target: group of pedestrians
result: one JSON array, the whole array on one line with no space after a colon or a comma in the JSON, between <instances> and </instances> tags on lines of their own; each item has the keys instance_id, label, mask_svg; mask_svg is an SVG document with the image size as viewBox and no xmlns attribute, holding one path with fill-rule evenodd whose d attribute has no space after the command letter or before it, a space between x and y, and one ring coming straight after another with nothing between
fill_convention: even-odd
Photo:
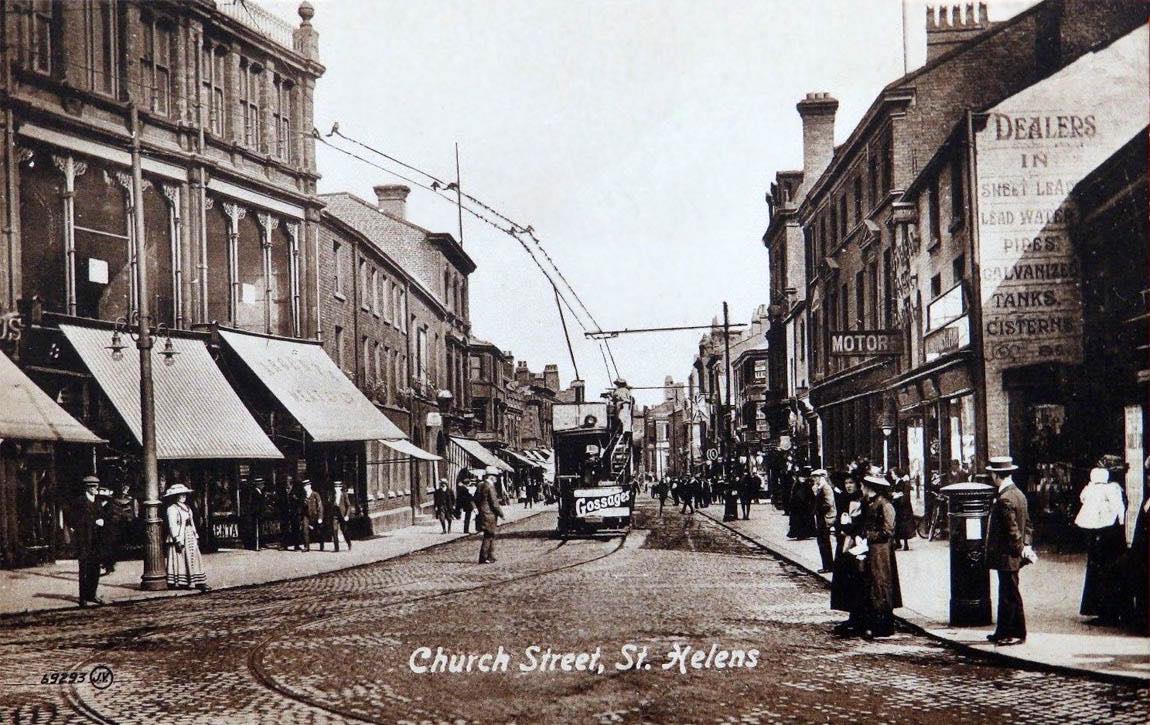
<instances>
[{"instance_id":1,"label":"group of pedestrians","mask_svg":"<svg viewBox=\"0 0 1150 725\"><path fill-rule=\"evenodd\" d=\"M667 477L653 483L650 487L651 496L660 500L661 514L669 497L675 506L680 507L681 514L694 513L699 509L722 502L724 506L724 521L750 518L751 505L758 500L762 483L758 474L747 469L739 477L729 477L722 474L711 476L700 474L695 475Z\"/></svg>"}]
</instances>

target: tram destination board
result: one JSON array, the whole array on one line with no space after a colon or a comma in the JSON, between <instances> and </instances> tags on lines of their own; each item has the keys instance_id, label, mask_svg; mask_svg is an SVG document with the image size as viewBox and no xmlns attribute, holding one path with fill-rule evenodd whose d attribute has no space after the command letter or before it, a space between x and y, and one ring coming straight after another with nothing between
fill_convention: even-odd
<instances>
[{"instance_id":1,"label":"tram destination board","mask_svg":"<svg viewBox=\"0 0 1150 725\"><path fill-rule=\"evenodd\" d=\"M835 356L863 357L897 356L903 353L903 339L900 331L878 330L860 330L856 331L830 332L830 355Z\"/></svg>"}]
</instances>

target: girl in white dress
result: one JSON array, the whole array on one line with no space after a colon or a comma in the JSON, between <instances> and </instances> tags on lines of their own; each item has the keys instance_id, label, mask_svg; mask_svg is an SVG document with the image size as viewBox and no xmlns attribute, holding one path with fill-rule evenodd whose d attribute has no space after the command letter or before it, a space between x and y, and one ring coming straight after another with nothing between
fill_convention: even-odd
<instances>
[{"instance_id":1,"label":"girl in white dress","mask_svg":"<svg viewBox=\"0 0 1150 725\"><path fill-rule=\"evenodd\" d=\"M166 513L168 528L167 569L167 582L169 587L188 588L194 587L205 592L211 590L207 584L198 543L198 538L191 510L186 501L191 490L183 484L177 483L167 489L164 495L165 500L175 496L174 501L167 506Z\"/></svg>"}]
</instances>

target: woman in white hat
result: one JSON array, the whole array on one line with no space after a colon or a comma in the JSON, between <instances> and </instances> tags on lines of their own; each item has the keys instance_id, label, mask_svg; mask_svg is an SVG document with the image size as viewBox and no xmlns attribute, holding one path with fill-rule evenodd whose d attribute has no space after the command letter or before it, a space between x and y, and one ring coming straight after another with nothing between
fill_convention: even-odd
<instances>
[{"instance_id":1,"label":"woman in white hat","mask_svg":"<svg viewBox=\"0 0 1150 725\"><path fill-rule=\"evenodd\" d=\"M191 510L187 503L187 496L192 490L182 483L176 483L165 491L164 498L169 501L166 511L169 534L167 556L167 583L170 588L196 588L203 592L210 591L203 568L202 559L198 544L198 538Z\"/></svg>"},{"instance_id":2,"label":"woman in white hat","mask_svg":"<svg viewBox=\"0 0 1150 725\"><path fill-rule=\"evenodd\" d=\"M1080 611L1083 616L1096 616L1105 621L1116 620L1120 613L1121 603L1114 569L1117 561L1125 550L1124 522L1125 518L1125 506L1121 485L1110 480L1110 473L1105 467L1091 469L1089 481L1079 495L1082 506L1075 519L1075 524L1087 534L1087 562Z\"/></svg>"},{"instance_id":3,"label":"woman in white hat","mask_svg":"<svg viewBox=\"0 0 1150 725\"><path fill-rule=\"evenodd\" d=\"M895 554L895 510L890 498L892 485L877 467L872 467L861 483L865 501L864 528L867 546L864 570L864 592L863 599L864 619L867 638L884 638L894 635L893 609L902 607L901 591Z\"/></svg>"}]
</instances>

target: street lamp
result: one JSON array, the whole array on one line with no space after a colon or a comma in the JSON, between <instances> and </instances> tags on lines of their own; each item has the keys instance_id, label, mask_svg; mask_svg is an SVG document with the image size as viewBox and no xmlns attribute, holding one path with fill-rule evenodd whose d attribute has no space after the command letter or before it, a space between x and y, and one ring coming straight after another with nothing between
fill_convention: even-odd
<instances>
[{"instance_id":1,"label":"street lamp","mask_svg":"<svg viewBox=\"0 0 1150 725\"><path fill-rule=\"evenodd\" d=\"M889 470L889 438L894 430L895 424L893 419L889 412L884 411L879 422L881 431L884 437L883 446L883 471Z\"/></svg>"}]
</instances>

